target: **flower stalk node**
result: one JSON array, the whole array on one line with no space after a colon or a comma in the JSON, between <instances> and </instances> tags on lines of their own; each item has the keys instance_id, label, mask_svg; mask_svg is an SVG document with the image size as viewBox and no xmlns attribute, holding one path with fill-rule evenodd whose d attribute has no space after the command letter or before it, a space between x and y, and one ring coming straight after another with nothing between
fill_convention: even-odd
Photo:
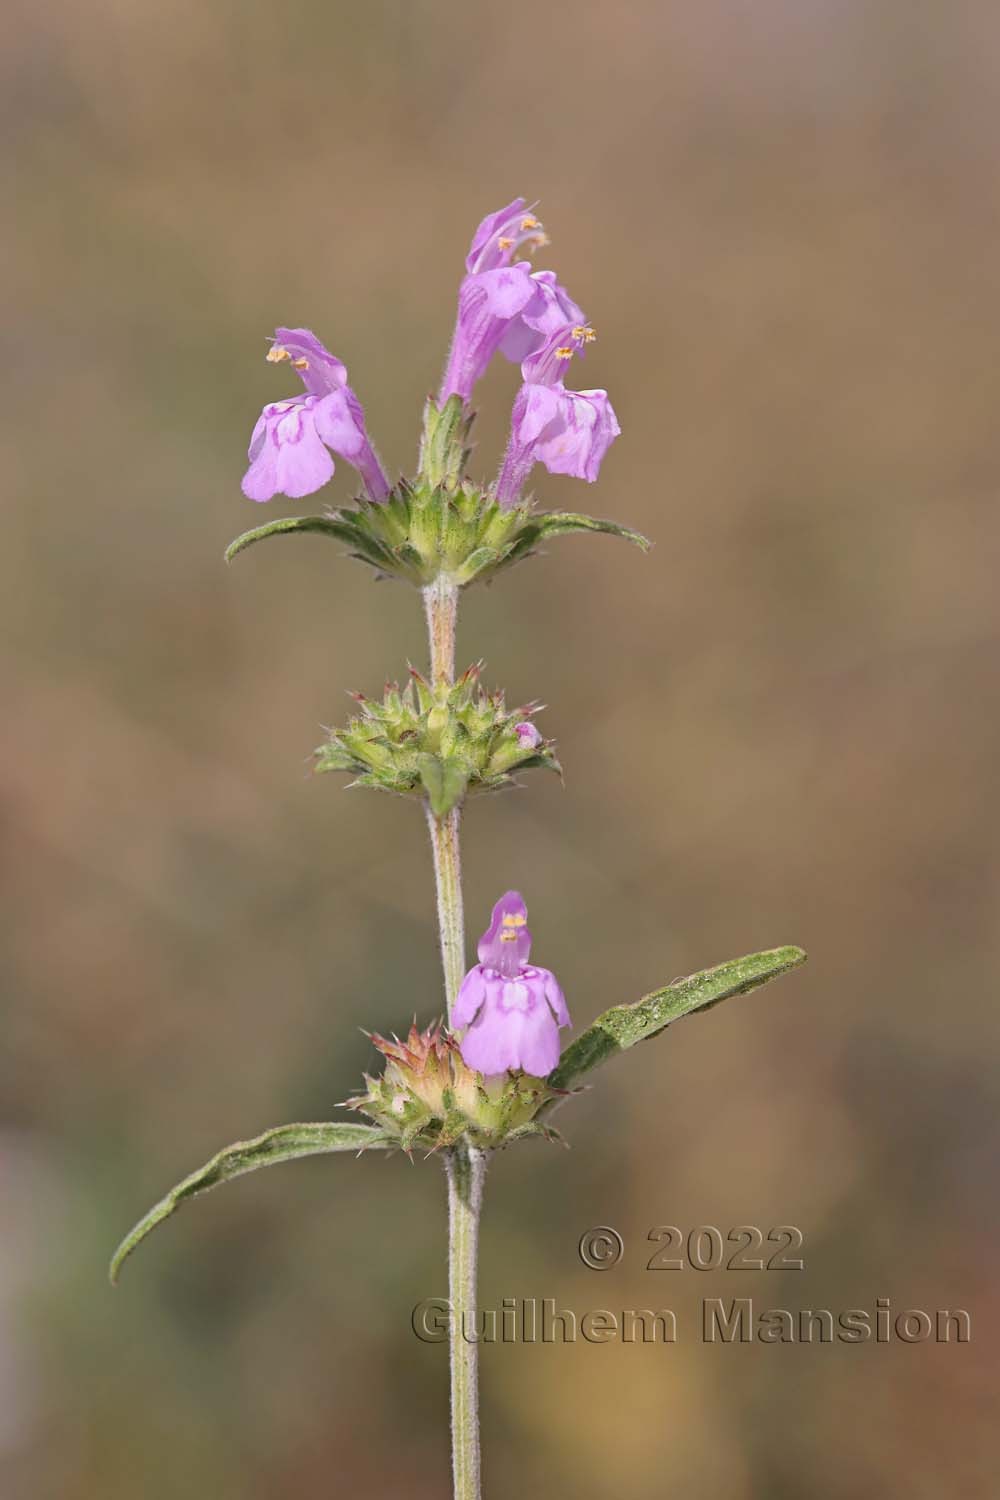
<instances>
[{"instance_id":1,"label":"flower stalk node","mask_svg":"<svg viewBox=\"0 0 1000 1500\"><path fill-rule=\"evenodd\" d=\"M414 1021L405 1040L372 1034L371 1041L385 1060L384 1072L377 1076L365 1075L365 1093L342 1104L375 1120L384 1136L395 1137L401 1150L431 1153L454 1146L460 1139L482 1149L496 1149L533 1134L552 1140L556 1134L546 1125L533 1128L536 1112L556 1098L543 1079L518 1070L487 1079L465 1063L457 1040L439 1021L420 1031Z\"/></svg>"},{"instance_id":2,"label":"flower stalk node","mask_svg":"<svg viewBox=\"0 0 1000 1500\"><path fill-rule=\"evenodd\" d=\"M502 690L487 691L480 684L481 663L470 666L455 683L433 685L412 666L405 686L389 683L380 701L353 694L358 710L344 729L330 731L327 742L315 752L315 770L346 772L354 776L353 784L402 795L425 797L436 819L444 817L471 793L498 791L516 784L516 772L539 768L561 773L553 740L545 738L532 720L542 707L537 702L508 709Z\"/></svg>"}]
</instances>

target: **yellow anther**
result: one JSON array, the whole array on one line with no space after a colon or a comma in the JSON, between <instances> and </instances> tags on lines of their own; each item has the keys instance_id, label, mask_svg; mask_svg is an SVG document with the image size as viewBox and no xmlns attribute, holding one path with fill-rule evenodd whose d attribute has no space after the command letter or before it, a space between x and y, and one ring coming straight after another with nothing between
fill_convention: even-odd
<instances>
[{"instance_id":1,"label":"yellow anther","mask_svg":"<svg viewBox=\"0 0 1000 1500\"><path fill-rule=\"evenodd\" d=\"M512 247L514 243L513 239L509 237L499 237L497 242L499 249L506 250Z\"/></svg>"},{"instance_id":2,"label":"yellow anther","mask_svg":"<svg viewBox=\"0 0 1000 1500\"><path fill-rule=\"evenodd\" d=\"M549 236L543 232L541 232L533 236L533 248L537 249L545 247L551 243Z\"/></svg>"},{"instance_id":3,"label":"yellow anther","mask_svg":"<svg viewBox=\"0 0 1000 1500\"><path fill-rule=\"evenodd\" d=\"M597 336L593 327L589 325L578 325L572 329L573 337L585 343L589 343L595 341Z\"/></svg>"},{"instance_id":4,"label":"yellow anther","mask_svg":"<svg viewBox=\"0 0 1000 1500\"><path fill-rule=\"evenodd\" d=\"M275 344L268 350L266 357L267 362L276 363L280 363L292 359L289 351L282 346Z\"/></svg>"},{"instance_id":5,"label":"yellow anther","mask_svg":"<svg viewBox=\"0 0 1000 1500\"><path fill-rule=\"evenodd\" d=\"M292 361L293 367L298 370L303 371L309 369L309 363L307 358L302 356Z\"/></svg>"},{"instance_id":6,"label":"yellow anther","mask_svg":"<svg viewBox=\"0 0 1000 1500\"><path fill-rule=\"evenodd\" d=\"M525 916L514 914L503 915L502 924L505 928L519 928L525 925L526 921Z\"/></svg>"},{"instance_id":7,"label":"yellow anther","mask_svg":"<svg viewBox=\"0 0 1000 1500\"><path fill-rule=\"evenodd\" d=\"M571 346L562 346L556 349L555 354L558 359L564 360L568 360L572 359L575 351Z\"/></svg>"},{"instance_id":8,"label":"yellow anther","mask_svg":"<svg viewBox=\"0 0 1000 1500\"><path fill-rule=\"evenodd\" d=\"M521 230L524 231L532 230L541 228L541 223L535 218L531 216L525 216L521 222Z\"/></svg>"}]
</instances>

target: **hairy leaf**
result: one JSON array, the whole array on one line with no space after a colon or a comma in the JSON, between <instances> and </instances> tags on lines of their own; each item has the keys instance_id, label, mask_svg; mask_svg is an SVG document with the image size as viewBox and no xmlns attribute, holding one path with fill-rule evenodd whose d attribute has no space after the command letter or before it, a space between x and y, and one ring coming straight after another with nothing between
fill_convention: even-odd
<instances>
[{"instance_id":1,"label":"hairy leaf","mask_svg":"<svg viewBox=\"0 0 1000 1500\"><path fill-rule=\"evenodd\" d=\"M227 562L231 562L239 553L255 543L272 536L300 532L314 532L329 536L354 546L359 545L359 536L354 526L332 517L322 516L306 516L281 518L246 532L229 544L224 555Z\"/></svg>"},{"instance_id":2,"label":"hairy leaf","mask_svg":"<svg viewBox=\"0 0 1000 1500\"><path fill-rule=\"evenodd\" d=\"M581 531L589 531L617 536L632 542L646 552L653 545L646 536L613 522L575 513L546 512L534 517L539 529L539 541L551 536Z\"/></svg>"},{"instance_id":3,"label":"hairy leaf","mask_svg":"<svg viewBox=\"0 0 1000 1500\"><path fill-rule=\"evenodd\" d=\"M806 955L799 947L788 946L743 957L680 979L633 1004L614 1007L603 1014L565 1050L555 1071L548 1080L550 1087L564 1089L573 1087L582 1076L609 1058L642 1041L656 1036L674 1021L693 1012L706 1009L730 997L747 993L805 961Z\"/></svg>"},{"instance_id":4,"label":"hairy leaf","mask_svg":"<svg viewBox=\"0 0 1000 1500\"><path fill-rule=\"evenodd\" d=\"M240 1175L271 1164L315 1154L390 1148L399 1142L378 1127L350 1122L325 1122L289 1124L273 1128L252 1139L235 1143L225 1148L203 1166L179 1183L145 1215L123 1239L111 1261L110 1280L116 1284L122 1264L143 1239L159 1224L174 1213L186 1200Z\"/></svg>"}]
</instances>

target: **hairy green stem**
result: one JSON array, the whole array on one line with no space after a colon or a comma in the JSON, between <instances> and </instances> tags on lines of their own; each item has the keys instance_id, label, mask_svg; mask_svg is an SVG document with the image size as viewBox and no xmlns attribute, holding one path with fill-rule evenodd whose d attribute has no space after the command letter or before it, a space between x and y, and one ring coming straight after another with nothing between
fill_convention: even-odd
<instances>
[{"instance_id":1,"label":"hairy green stem","mask_svg":"<svg viewBox=\"0 0 1000 1500\"><path fill-rule=\"evenodd\" d=\"M448 1257L450 1316L449 1338L451 1423L454 1500L480 1500L480 1451L478 1405L478 1343L464 1337L465 1326L474 1332L478 1261L478 1235L487 1153L461 1140L444 1154L448 1191L449 1240ZM460 852L460 805L439 819L427 804L427 817L433 851L439 928L448 1021L466 968ZM441 576L424 590L431 661L431 677L435 687L452 685L454 676L458 589L451 580Z\"/></svg>"},{"instance_id":2,"label":"hairy green stem","mask_svg":"<svg viewBox=\"0 0 1000 1500\"><path fill-rule=\"evenodd\" d=\"M455 648L458 596L458 586L449 578L442 573L435 581L424 588L423 593L430 645L432 679L435 686L450 685L454 682Z\"/></svg>"},{"instance_id":3,"label":"hairy green stem","mask_svg":"<svg viewBox=\"0 0 1000 1500\"><path fill-rule=\"evenodd\" d=\"M434 858L439 928L447 1013L449 1021L454 1003L465 972L465 947L459 835L461 814L460 807L453 808L444 818L438 819L427 805L427 818Z\"/></svg>"},{"instance_id":4,"label":"hairy green stem","mask_svg":"<svg viewBox=\"0 0 1000 1500\"><path fill-rule=\"evenodd\" d=\"M478 1342L475 1335L479 1227L487 1153L461 1141L446 1153L445 1164L448 1188L449 1226L449 1340L452 1454L454 1500L481 1500L478 1400Z\"/></svg>"},{"instance_id":5,"label":"hairy green stem","mask_svg":"<svg viewBox=\"0 0 1000 1500\"><path fill-rule=\"evenodd\" d=\"M428 803L426 809L434 860L438 917L447 1013L449 1019L465 970L464 920L461 878L460 841L461 804L441 818L435 816ZM451 686L454 681L458 588L450 579L442 575L423 590L430 648L432 680L435 686Z\"/></svg>"}]
</instances>

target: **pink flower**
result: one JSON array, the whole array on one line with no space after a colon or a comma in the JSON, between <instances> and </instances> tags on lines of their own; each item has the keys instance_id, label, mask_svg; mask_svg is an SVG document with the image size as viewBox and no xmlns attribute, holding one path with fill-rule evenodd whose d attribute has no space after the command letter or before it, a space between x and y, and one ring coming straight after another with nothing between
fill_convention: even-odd
<instances>
[{"instance_id":1,"label":"pink flower","mask_svg":"<svg viewBox=\"0 0 1000 1500\"><path fill-rule=\"evenodd\" d=\"M473 274L510 264L516 251L523 244L542 245L548 242L542 224L527 207L525 198L519 197L498 211L485 217L475 231L466 262L467 272Z\"/></svg>"},{"instance_id":2,"label":"pink flower","mask_svg":"<svg viewBox=\"0 0 1000 1500\"><path fill-rule=\"evenodd\" d=\"M554 330L565 325L585 321L582 312L550 271L532 272L529 260L513 261L517 250L526 243L534 247L548 242L541 225L521 197L485 218L477 229L466 262L467 274L460 286L457 318L448 363L439 393L439 405L456 393L465 403L497 350L516 363L541 346Z\"/></svg>"},{"instance_id":3,"label":"pink flower","mask_svg":"<svg viewBox=\"0 0 1000 1500\"><path fill-rule=\"evenodd\" d=\"M479 963L470 970L463 981L453 1010L452 1025L467 1028L461 1042L462 1058L468 1066L487 1076L518 1069L543 1078L555 1068L560 1056L559 1029L571 1024L563 993L553 973L528 963L531 943L525 903L517 891L508 891L494 906L490 926L479 942Z\"/></svg>"},{"instance_id":4,"label":"pink flower","mask_svg":"<svg viewBox=\"0 0 1000 1500\"><path fill-rule=\"evenodd\" d=\"M307 394L266 405L253 431L248 454L251 463L241 485L246 496L256 501L265 501L280 493L297 499L321 488L333 475L335 466L330 449L357 468L370 498L380 502L389 494L389 482L367 434L363 408L348 383L346 367L307 329L278 328L267 358L270 363L290 363L300 376Z\"/></svg>"},{"instance_id":5,"label":"pink flower","mask_svg":"<svg viewBox=\"0 0 1000 1500\"><path fill-rule=\"evenodd\" d=\"M513 405L510 438L496 486L496 497L504 509L515 504L534 464L539 461L553 474L564 474L594 482L608 448L621 430L606 391L599 389L577 391L564 389L563 381L568 362L594 338L593 330L585 325L564 326L521 363L524 382Z\"/></svg>"}]
</instances>

